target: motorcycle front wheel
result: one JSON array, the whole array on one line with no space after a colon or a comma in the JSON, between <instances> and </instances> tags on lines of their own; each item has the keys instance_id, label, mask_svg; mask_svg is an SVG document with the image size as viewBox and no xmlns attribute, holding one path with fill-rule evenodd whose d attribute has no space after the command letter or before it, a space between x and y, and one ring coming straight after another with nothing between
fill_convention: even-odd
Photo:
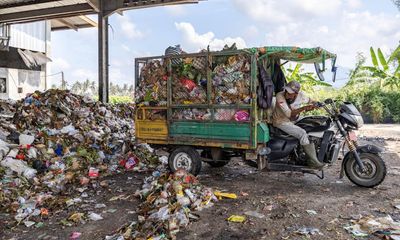
<instances>
[{"instance_id":1,"label":"motorcycle front wheel","mask_svg":"<svg viewBox=\"0 0 400 240\"><path fill-rule=\"evenodd\" d=\"M362 187L372 188L380 184L384 181L387 172L385 163L379 155L370 153L361 153L360 158L363 163L366 171L362 172L354 157L347 160L344 167L346 175L352 183Z\"/></svg>"}]
</instances>

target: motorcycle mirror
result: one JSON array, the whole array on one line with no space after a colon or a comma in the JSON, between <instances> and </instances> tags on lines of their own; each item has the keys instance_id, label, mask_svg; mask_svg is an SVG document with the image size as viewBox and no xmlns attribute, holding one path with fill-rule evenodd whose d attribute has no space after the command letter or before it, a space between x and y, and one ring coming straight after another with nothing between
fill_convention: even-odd
<instances>
[{"instance_id":1,"label":"motorcycle mirror","mask_svg":"<svg viewBox=\"0 0 400 240\"><path fill-rule=\"evenodd\" d=\"M324 103L327 104L332 104L333 102L333 100L329 98L325 100Z\"/></svg>"}]
</instances>

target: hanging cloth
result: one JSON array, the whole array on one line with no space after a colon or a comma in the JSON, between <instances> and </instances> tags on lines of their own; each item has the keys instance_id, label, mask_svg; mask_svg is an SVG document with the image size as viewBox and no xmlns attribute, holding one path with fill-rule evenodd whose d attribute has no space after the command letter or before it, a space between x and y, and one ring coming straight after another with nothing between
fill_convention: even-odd
<instances>
[{"instance_id":1,"label":"hanging cloth","mask_svg":"<svg viewBox=\"0 0 400 240\"><path fill-rule=\"evenodd\" d=\"M281 68L279 60L273 62L273 71L272 80L274 84L275 88L275 93L277 93L283 91L284 86L286 85L287 81L283 72Z\"/></svg>"},{"instance_id":2,"label":"hanging cloth","mask_svg":"<svg viewBox=\"0 0 400 240\"><path fill-rule=\"evenodd\" d=\"M258 61L259 75L259 85L257 93L258 95L258 104L260 108L267 109L271 107L272 107L272 102L274 90L274 86L271 75L270 71L265 69L264 64L263 66L262 61Z\"/></svg>"}]
</instances>

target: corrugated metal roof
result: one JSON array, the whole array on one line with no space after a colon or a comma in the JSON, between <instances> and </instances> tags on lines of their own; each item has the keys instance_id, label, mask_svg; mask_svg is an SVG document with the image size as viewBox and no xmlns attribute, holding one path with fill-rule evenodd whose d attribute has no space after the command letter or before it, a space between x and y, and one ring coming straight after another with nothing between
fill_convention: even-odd
<instances>
[{"instance_id":1,"label":"corrugated metal roof","mask_svg":"<svg viewBox=\"0 0 400 240\"><path fill-rule=\"evenodd\" d=\"M99 5L98 7L99 0L0 0L0 23L14 23L35 21L69 17L82 15L93 14L99 11ZM170 5L193 3L197 3L202 0L125 0L121 1L109 0L104 0L103 6L104 5L103 13L108 16L115 12L121 12L125 10Z\"/></svg>"},{"instance_id":2,"label":"corrugated metal roof","mask_svg":"<svg viewBox=\"0 0 400 240\"><path fill-rule=\"evenodd\" d=\"M17 3L25 3L32 2L35 0L0 0L0 6L5 5L7 5Z\"/></svg>"},{"instance_id":3,"label":"corrugated metal roof","mask_svg":"<svg viewBox=\"0 0 400 240\"><path fill-rule=\"evenodd\" d=\"M70 5L87 3L87 1L85 0L68 0L56 1L39 3L35 4L30 4L35 2L36 1L28 0L30 1L24 0L0 0L0 10L0 14L6 14L20 12L35 10L50 8L66 6L70 6ZM15 7L5 8L1 8L10 4L23 3L25 2L27 4L25 5Z\"/></svg>"},{"instance_id":4,"label":"corrugated metal roof","mask_svg":"<svg viewBox=\"0 0 400 240\"><path fill-rule=\"evenodd\" d=\"M97 26L97 22L86 16L72 16L74 17L70 17L59 19L52 19L51 22L51 30L53 31L70 29L77 30L80 28L98 27Z\"/></svg>"}]
</instances>

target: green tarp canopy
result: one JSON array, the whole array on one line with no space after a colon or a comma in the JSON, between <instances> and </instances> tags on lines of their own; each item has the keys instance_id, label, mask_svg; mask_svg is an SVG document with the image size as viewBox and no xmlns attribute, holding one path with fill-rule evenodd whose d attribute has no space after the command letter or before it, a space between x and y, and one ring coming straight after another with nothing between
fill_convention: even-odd
<instances>
[{"instance_id":1,"label":"green tarp canopy","mask_svg":"<svg viewBox=\"0 0 400 240\"><path fill-rule=\"evenodd\" d=\"M265 58L272 58L285 60L304 63L321 63L328 59L336 59L336 54L331 53L319 47L315 48L304 48L285 46L280 47L278 46L265 46L267 47L245 49L251 52L259 52L260 59Z\"/></svg>"}]
</instances>

